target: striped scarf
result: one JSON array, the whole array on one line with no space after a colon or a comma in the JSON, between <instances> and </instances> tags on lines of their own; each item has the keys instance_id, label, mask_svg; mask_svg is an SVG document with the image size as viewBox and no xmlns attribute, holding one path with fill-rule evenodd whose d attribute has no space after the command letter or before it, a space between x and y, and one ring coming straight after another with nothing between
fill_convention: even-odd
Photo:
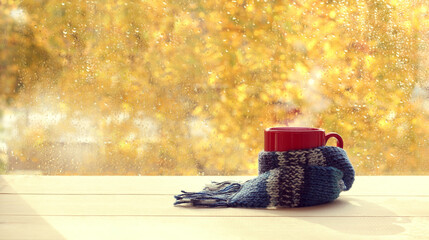
<instances>
[{"instance_id":1,"label":"striped scarf","mask_svg":"<svg viewBox=\"0 0 429 240\"><path fill-rule=\"evenodd\" d=\"M310 149L280 152L261 152L259 155L259 176L243 183L227 181L223 182L214 182L206 187L201 192L188 192L184 191L180 194L175 196L176 201L174 205L187 205L207 207L243 207L256 208L279 207L300 207L317 205L330 202L336 199L342 191L346 191L350 189L354 181L355 172L344 150L338 147L324 146Z\"/></svg>"}]
</instances>

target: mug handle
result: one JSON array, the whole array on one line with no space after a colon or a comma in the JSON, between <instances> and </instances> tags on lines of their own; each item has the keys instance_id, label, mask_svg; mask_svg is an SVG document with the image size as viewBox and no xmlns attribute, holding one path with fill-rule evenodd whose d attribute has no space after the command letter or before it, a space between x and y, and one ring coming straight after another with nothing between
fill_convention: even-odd
<instances>
[{"instance_id":1,"label":"mug handle","mask_svg":"<svg viewBox=\"0 0 429 240\"><path fill-rule=\"evenodd\" d=\"M343 148L343 141L342 137L338 134L334 132L330 132L332 133L328 133L325 137L325 145L326 143L327 142L329 138L333 137L337 139L337 147Z\"/></svg>"}]
</instances>

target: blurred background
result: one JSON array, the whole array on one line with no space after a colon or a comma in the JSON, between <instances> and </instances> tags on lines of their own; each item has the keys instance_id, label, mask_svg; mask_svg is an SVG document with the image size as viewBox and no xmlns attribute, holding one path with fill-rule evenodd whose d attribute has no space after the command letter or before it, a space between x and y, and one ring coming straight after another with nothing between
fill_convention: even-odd
<instances>
[{"instance_id":1,"label":"blurred background","mask_svg":"<svg viewBox=\"0 0 429 240\"><path fill-rule=\"evenodd\" d=\"M337 132L343 137L346 150L359 175L429 174L429 27L428 2L424 0L356 0L250 1L238 0L222 1L188 0L156 1L152 0L130 1L65 1L49 0L27 1L0 0L0 174L88 175L257 175L257 153L263 150L263 129L275 126L309 126ZM327 145L334 145L336 141L330 140Z\"/></svg>"}]
</instances>

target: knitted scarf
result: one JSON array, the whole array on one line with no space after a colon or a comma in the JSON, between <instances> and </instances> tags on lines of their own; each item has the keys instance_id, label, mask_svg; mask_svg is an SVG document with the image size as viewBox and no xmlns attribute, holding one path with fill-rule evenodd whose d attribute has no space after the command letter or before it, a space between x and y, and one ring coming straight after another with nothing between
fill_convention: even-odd
<instances>
[{"instance_id":1,"label":"knitted scarf","mask_svg":"<svg viewBox=\"0 0 429 240\"><path fill-rule=\"evenodd\" d=\"M337 147L324 146L310 149L280 152L261 152L259 155L259 176L243 183L229 181L221 182L215 182L205 187L201 192L188 192L184 191L180 194L175 196L176 201L173 205L180 205L185 204L193 206L210 207L241 207L256 208L279 207L300 207L317 205L330 202L336 199L342 191L346 191L350 189L354 181L355 172L344 150Z\"/></svg>"}]
</instances>

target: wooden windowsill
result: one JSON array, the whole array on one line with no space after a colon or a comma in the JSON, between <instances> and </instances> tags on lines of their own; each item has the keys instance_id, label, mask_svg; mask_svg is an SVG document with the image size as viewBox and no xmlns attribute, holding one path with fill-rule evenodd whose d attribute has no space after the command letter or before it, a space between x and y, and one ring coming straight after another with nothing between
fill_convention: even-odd
<instances>
[{"instance_id":1,"label":"wooden windowsill","mask_svg":"<svg viewBox=\"0 0 429 240\"><path fill-rule=\"evenodd\" d=\"M429 176L358 176L351 191L342 193L339 199L331 203L319 206L293 209L194 208L173 206L173 195L180 193L180 190L197 191L210 181L237 180L243 181L253 177L209 176L181 177L75 176L47 176L3 175L0 179L0 239L234 239L400 239L426 239L429 235Z\"/></svg>"}]
</instances>

